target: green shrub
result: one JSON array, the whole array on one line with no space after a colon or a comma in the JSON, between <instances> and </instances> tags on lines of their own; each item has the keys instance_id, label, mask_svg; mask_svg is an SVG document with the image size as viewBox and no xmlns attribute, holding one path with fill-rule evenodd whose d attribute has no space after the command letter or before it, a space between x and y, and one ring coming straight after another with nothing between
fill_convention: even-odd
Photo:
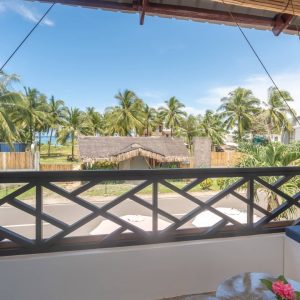
<instances>
[{"instance_id":1,"label":"green shrub","mask_svg":"<svg viewBox=\"0 0 300 300\"><path fill-rule=\"evenodd\" d=\"M221 191L222 190L225 188L226 184L226 180L223 178L218 178L217 180L217 184Z\"/></svg>"},{"instance_id":2,"label":"green shrub","mask_svg":"<svg viewBox=\"0 0 300 300\"><path fill-rule=\"evenodd\" d=\"M91 164L83 164L82 167L83 170L104 170L102 169L110 170L117 169L118 164L113 162L107 161L98 161Z\"/></svg>"},{"instance_id":3,"label":"green shrub","mask_svg":"<svg viewBox=\"0 0 300 300\"><path fill-rule=\"evenodd\" d=\"M212 186L213 184L213 180L209 178L205 180L200 184L201 189L205 190L209 190Z\"/></svg>"}]
</instances>

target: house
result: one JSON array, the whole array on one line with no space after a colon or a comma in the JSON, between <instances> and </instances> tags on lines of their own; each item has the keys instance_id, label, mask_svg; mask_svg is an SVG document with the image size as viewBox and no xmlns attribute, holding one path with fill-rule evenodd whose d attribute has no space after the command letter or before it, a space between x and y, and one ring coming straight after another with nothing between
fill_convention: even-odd
<instances>
[{"instance_id":1,"label":"house","mask_svg":"<svg viewBox=\"0 0 300 300\"><path fill-rule=\"evenodd\" d=\"M300 225L299 204L299 192L294 195L286 194L281 186L300 175L300 167L275 168L262 168L137 170L133 172L112 171L24 172L0 172L0 182L8 184L22 184L1 198L0 233L0 283L1 299L44 300L150 300L215 291L223 280L237 274L248 272L270 273L274 276L283 274L288 278L300 281L300 234L285 227L292 225ZM297 33L300 23L300 9L300 1L238 0L211 1L207 0L189 1L144 1L58 0L53 3L74 5L126 12L138 12L141 25L147 15L182 18L214 23L271 30L277 35L282 32ZM127 144L121 140L130 138L116 138L114 151L109 152L106 145L99 144L97 138L87 138L85 151L90 155L82 158L91 162L96 159L122 161L120 157L140 157L165 160L176 155L166 154L154 138L147 138L148 144L144 144L142 139L132 138ZM114 180L142 181L120 195L92 202L84 193L99 184ZM279 194L283 201L276 209L269 211L254 200L258 185L264 187L266 195L273 193ZM192 191L196 185L209 178L222 180L229 177L231 184L216 191L200 196ZM227 198L247 212L247 222L242 223L216 209ZM92 236L82 227L93 226L108 219L119 227L109 234ZM217 223L202 228L190 227L190 222L207 210L219 217L212 219ZM139 227L139 218L135 217L128 221L121 218L120 209L126 210L126 215L142 214L152 218L152 230L146 231ZM243 296L234 299L258 299L259 295L252 297L248 294L255 290L249 285L246 290L241 289L242 285L257 280L249 275L234 286L237 290L245 292ZM50 197L64 197L66 205L57 204L54 208L43 203L50 190ZM170 188L178 195L171 197L162 197L158 185ZM280 218L292 207L298 214L287 220ZM76 189L62 189L63 183L75 182L81 183ZM31 203L19 198L26 192L32 193L35 201ZM179 188L169 179L187 181L185 187ZM166 229L160 230L159 218L170 223ZM32 227L31 236L25 232L24 221ZM151 188L151 194L146 197L140 192L147 187ZM70 204L79 209L74 215L69 213ZM208 299L201 296L191 296L184 299ZM262 213L258 222L254 217L257 212ZM102 157L96 151L103 152L107 150ZM53 0L38 0L42 2L53 2ZM166 141L165 146L174 142Z\"/></svg>"},{"instance_id":2,"label":"house","mask_svg":"<svg viewBox=\"0 0 300 300\"><path fill-rule=\"evenodd\" d=\"M290 121L292 125L292 131L290 132L287 131L283 132L282 137L282 141L284 144L288 144L294 142L299 142L300 140L300 127L299 123L300 119L300 116L298 116L297 119L293 118Z\"/></svg>"},{"instance_id":3,"label":"house","mask_svg":"<svg viewBox=\"0 0 300 300\"><path fill-rule=\"evenodd\" d=\"M180 167L189 164L189 153L182 139L177 138L157 137L111 137L113 136L106 137L82 136L78 138L79 154L81 161L85 164L91 164L97 162L110 162L116 164L120 170L129 169L150 169L158 167L167 167L171 165L173 166Z\"/></svg>"}]
</instances>

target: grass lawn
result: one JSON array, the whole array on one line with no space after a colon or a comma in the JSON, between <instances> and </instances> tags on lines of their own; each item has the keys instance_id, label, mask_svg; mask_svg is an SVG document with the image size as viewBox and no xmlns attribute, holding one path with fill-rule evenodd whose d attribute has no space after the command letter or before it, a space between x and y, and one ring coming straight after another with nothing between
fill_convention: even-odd
<instances>
[{"instance_id":1,"label":"grass lawn","mask_svg":"<svg viewBox=\"0 0 300 300\"><path fill-rule=\"evenodd\" d=\"M71 145L61 145L57 146L53 145L51 147L51 154L49 158L48 155L48 145L43 145L41 146L40 159L40 163L45 164L67 164L78 163L78 148L76 144L75 149L75 161L71 161L67 160L67 157L71 155Z\"/></svg>"},{"instance_id":2,"label":"grass lawn","mask_svg":"<svg viewBox=\"0 0 300 300\"><path fill-rule=\"evenodd\" d=\"M118 196L132 189L135 185L127 183L123 183L113 184L109 183L107 184L101 184L94 187L84 193L81 197L95 197L100 196L98 197L114 196ZM34 187L17 198L20 200L29 200L35 198L35 188ZM8 186L8 187L0 189L0 198L2 198L14 191L19 187L17 186ZM181 189L188 183L184 181L171 181L171 184ZM166 187L159 184L159 194L172 193L176 194ZM139 194L146 195L150 195L152 192L152 185L146 187L146 188L139 192ZM207 191L215 191L220 190L215 179L212 185ZM199 192L203 191L200 185L195 186L190 192ZM45 200L48 196L50 198L53 194L47 191L44 191Z\"/></svg>"}]
</instances>

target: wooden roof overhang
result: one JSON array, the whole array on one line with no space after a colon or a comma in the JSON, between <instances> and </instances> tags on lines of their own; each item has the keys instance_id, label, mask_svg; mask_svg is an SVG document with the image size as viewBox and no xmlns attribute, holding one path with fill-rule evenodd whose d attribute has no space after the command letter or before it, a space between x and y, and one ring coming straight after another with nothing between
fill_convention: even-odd
<instances>
[{"instance_id":1,"label":"wooden roof overhang","mask_svg":"<svg viewBox=\"0 0 300 300\"><path fill-rule=\"evenodd\" d=\"M293 34L297 34L300 26L300 0L200 0L57 0L56 3L68 5L102 9L106 10L133 13L139 13L140 17L140 24L144 23L145 15L165 17L172 17L197 21L222 24L231 25L236 25L235 20L240 26L245 27L268 30L272 30L275 35L279 35L282 32ZM28 0L31 1L37 1L47 3L54 3L50 0ZM233 19L229 12L234 16L234 21Z\"/></svg>"}]
</instances>

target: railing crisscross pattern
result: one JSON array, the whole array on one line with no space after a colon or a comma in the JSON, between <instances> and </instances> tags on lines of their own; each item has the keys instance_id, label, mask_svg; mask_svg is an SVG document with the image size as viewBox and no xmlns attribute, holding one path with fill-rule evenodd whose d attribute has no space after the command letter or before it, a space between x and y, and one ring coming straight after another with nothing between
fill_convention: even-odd
<instances>
[{"instance_id":1,"label":"railing crisscross pattern","mask_svg":"<svg viewBox=\"0 0 300 300\"><path fill-rule=\"evenodd\" d=\"M287 220L282 222L278 218L292 207L300 208L300 190L291 196L281 190L283 186L300 174L300 168L285 168L241 169L205 169L130 171L62 172L57 173L53 172L16 172L0 174L0 183L24 183L24 185L0 200L0 206L9 205L35 218L35 239L30 239L15 232L4 226L0 226L0 254L51 251L92 247L106 247L116 245L138 244L179 240L218 237L223 236L265 233L282 231L286 225L300 223L297 217L295 222ZM88 214L69 224L43 211L43 192L44 188L86 209ZM106 181L117 180L140 180L139 184L122 194L109 201L100 207L81 196L85 192ZM152 231L145 231L110 211L128 199L150 211L152 219ZM159 186L163 186L178 195L193 203L196 207L179 218L160 207L160 201ZM85 237L70 237L75 231L98 217L101 217L110 221L119 226L116 230L103 236ZM242 223L222 212L215 207L223 198L231 196L247 205L247 223ZM192 193L192 189L208 178L223 178L221 177L232 178L224 189L217 192L206 200ZM278 207L270 211L256 203L254 197L257 184L284 200ZM206 210L220 218L218 222L207 228L182 228ZM17 198L34 187L35 189L35 207ZM47 222L60 230L49 238L43 238L43 222ZM53 182L71 182L79 179L83 184L71 191L64 189ZM168 179L191 179L182 189L176 186ZM150 202L138 194L144 189L150 187L152 191ZM171 224L164 229L159 231L158 224L158 218L162 217ZM259 221L254 222L253 216L256 209L262 216ZM264 179L268 177L277 177L276 183L269 183Z\"/></svg>"}]
</instances>

